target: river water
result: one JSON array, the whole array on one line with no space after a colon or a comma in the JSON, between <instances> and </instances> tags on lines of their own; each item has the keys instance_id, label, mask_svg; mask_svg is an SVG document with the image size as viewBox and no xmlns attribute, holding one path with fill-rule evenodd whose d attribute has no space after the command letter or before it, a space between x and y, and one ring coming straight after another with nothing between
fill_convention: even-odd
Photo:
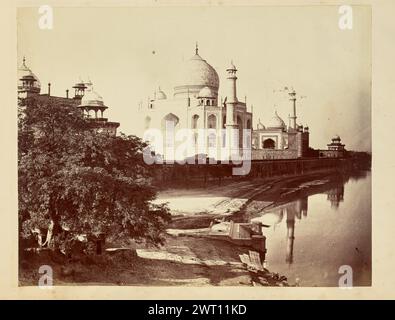
<instances>
[{"instance_id":1,"label":"river water","mask_svg":"<svg viewBox=\"0 0 395 320\"><path fill-rule=\"evenodd\" d=\"M289 284L298 284L302 286L337 286L344 271L340 275L339 268L346 268L349 276L351 269L353 286L371 286L371 177L370 172L364 172L357 175L344 177L332 183L315 194L303 197L270 210L264 211L259 219L270 227L264 229L267 250L266 259L266 266L269 270L287 276Z\"/></svg>"}]
</instances>

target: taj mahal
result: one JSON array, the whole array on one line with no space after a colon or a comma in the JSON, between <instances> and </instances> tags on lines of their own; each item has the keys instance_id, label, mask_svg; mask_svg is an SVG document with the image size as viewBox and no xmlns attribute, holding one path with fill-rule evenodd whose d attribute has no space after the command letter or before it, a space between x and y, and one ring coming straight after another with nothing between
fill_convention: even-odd
<instances>
[{"instance_id":1,"label":"taj mahal","mask_svg":"<svg viewBox=\"0 0 395 320\"><path fill-rule=\"evenodd\" d=\"M239 159L264 160L304 158L314 156L322 158L343 157L347 154L339 136L334 136L327 150L315 150L317 155L312 155L309 146L309 127L297 124L296 101L296 93L293 89L288 91L290 111L287 125L274 108L272 118L265 124L258 120L256 128L252 128L253 118L252 106L248 108L246 102L240 101L237 94L237 68L232 61L222 73L226 96L219 99L220 77L216 70L199 54L199 49L196 44L194 55L180 68L181 75L174 87L174 91L171 95L158 88L145 104L140 103L136 121L143 123L143 129L138 136L148 143L150 152L155 158L167 162L189 159L212 159L218 161ZM81 111L81 115L90 121L98 132L116 136L120 123L107 120L102 113L109 108L104 103L102 96L95 91L91 81L79 81L73 87L74 95L69 94L69 89L65 90L65 97L51 95L51 83L48 83L48 93L42 93L40 79L27 67L25 57L21 66L18 70L18 98L25 104L30 96L45 102L56 102L73 105ZM182 153L173 152L178 148L184 146ZM182 132L187 131L187 136ZM128 122L133 125L132 120Z\"/></svg>"},{"instance_id":2,"label":"taj mahal","mask_svg":"<svg viewBox=\"0 0 395 320\"><path fill-rule=\"evenodd\" d=\"M220 78L217 72L199 53L199 48L196 44L195 53L182 67L181 76L174 87L174 92L171 97L159 88L144 106L140 106L139 114L144 125L144 130L154 129L161 132L163 138L158 140L149 135L145 135L145 139L151 144L153 150L165 159L170 159L175 155L166 152L168 146L172 145L176 148L178 143L175 138L179 129L189 129L192 134L188 150L180 156L186 158L200 154L219 160L224 160L232 154L243 155L247 149L251 151L251 159L285 159L300 158L306 156L309 146L309 128L298 125L296 121L296 91L289 92L292 112L289 117L289 126L287 126L281 117L275 112L270 121L265 125L259 122L255 131L252 127L253 113L247 107L246 103L239 100L237 94L237 69L232 61L224 72L227 97L219 99L218 94L220 83ZM171 136L168 133L169 126L174 129L175 135Z\"/></svg>"}]
</instances>

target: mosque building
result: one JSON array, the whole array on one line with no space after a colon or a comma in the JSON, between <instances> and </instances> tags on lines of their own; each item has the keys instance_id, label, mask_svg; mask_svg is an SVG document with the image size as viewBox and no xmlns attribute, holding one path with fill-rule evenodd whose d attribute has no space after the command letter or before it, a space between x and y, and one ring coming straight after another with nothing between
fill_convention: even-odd
<instances>
[{"instance_id":1,"label":"mosque building","mask_svg":"<svg viewBox=\"0 0 395 320\"><path fill-rule=\"evenodd\" d=\"M266 126L259 121L256 129L252 135L252 144L254 159L287 159L307 157L309 149L309 128L296 123L297 116L296 113L296 93L294 89L287 94L289 94L292 107L292 113L289 117L289 125L287 127L283 119L278 114L276 110L273 116L266 124Z\"/></svg>"},{"instance_id":2,"label":"mosque building","mask_svg":"<svg viewBox=\"0 0 395 320\"><path fill-rule=\"evenodd\" d=\"M24 57L22 65L18 69L18 99L21 103L26 105L27 98L33 97L39 101L46 103L51 101L74 106L80 110L82 115L91 122L92 126L99 132L115 136L120 123L114 122L110 122L103 114L108 107L104 104L103 98L94 90L93 85L91 81L85 82L81 81L72 87L76 90L73 97L69 97L69 91L67 88L65 97L59 97L51 95L51 83L48 83L48 93L41 93L41 84L38 78L30 69L26 64L26 61Z\"/></svg>"}]
</instances>

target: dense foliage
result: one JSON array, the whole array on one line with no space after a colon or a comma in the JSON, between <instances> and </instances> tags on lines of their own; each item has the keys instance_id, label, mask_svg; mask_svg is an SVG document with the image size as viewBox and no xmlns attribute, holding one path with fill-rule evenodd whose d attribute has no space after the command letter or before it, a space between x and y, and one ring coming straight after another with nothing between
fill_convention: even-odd
<instances>
[{"instance_id":1,"label":"dense foliage","mask_svg":"<svg viewBox=\"0 0 395 320\"><path fill-rule=\"evenodd\" d=\"M114 137L93 130L89 122L83 118L75 106L59 103L55 99L44 102L30 98L26 107L19 107L18 153L18 174L19 218L21 237L26 238L36 235L44 234L47 239L42 245L65 250L78 236L103 233L119 240L132 239L157 244L163 241L162 235L165 225L170 219L167 206L151 204L157 194L150 183L149 170L143 161L141 153L145 145L140 139L134 136L121 135Z\"/></svg>"}]
</instances>

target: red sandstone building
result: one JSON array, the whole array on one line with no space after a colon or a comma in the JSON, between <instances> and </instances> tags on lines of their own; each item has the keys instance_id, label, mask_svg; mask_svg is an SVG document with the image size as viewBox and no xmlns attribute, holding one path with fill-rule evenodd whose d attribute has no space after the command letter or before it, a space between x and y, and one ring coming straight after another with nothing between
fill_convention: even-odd
<instances>
[{"instance_id":1,"label":"red sandstone building","mask_svg":"<svg viewBox=\"0 0 395 320\"><path fill-rule=\"evenodd\" d=\"M41 92L41 84L38 78L27 66L24 57L22 65L18 70L18 99L22 101L30 97L34 97L40 101L45 102L51 102L49 101L64 103L72 105L81 110L82 115L92 123L98 132L100 132L115 136L120 123L114 122L110 122L103 114L108 107L104 103L103 98L93 89L93 85L90 81L86 82L81 81L73 86L74 92L74 96L69 98L69 91L67 88L65 97L51 96L51 84L48 82L48 92L45 94Z\"/></svg>"},{"instance_id":2,"label":"red sandstone building","mask_svg":"<svg viewBox=\"0 0 395 320\"><path fill-rule=\"evenodd\" d=\"M332 138L332 142L328 144L327 143L328 149L326 150L319 150L319 157L322 158L341 158L345 157L347 152L345 148L345 144L343 144L342 145L340 136L337 135Z\"/></svg>"}]
</instances>

